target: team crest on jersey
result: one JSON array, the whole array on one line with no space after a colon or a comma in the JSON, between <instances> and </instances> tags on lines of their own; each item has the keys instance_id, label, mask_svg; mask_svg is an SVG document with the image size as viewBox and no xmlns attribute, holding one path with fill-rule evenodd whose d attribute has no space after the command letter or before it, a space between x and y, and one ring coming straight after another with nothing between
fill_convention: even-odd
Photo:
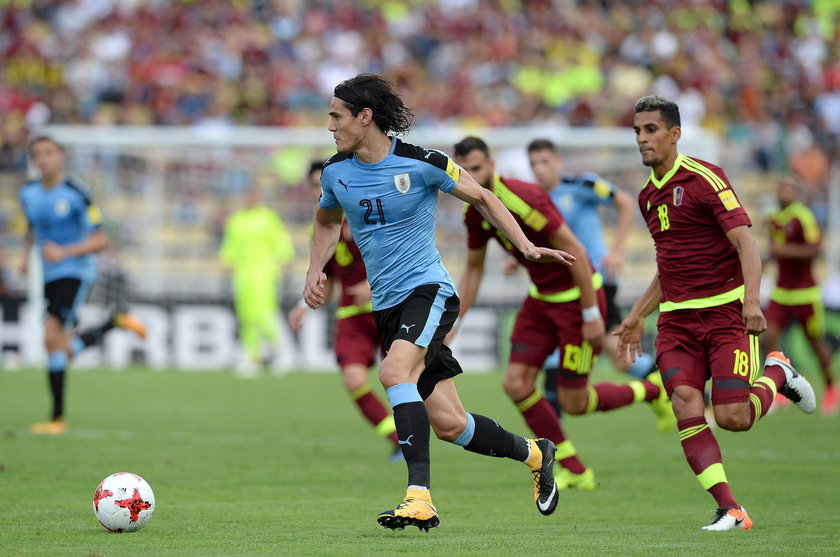
<instances>
[{"instance_id":1,"label":"team crest on jersey","mask_svg":"<svg viewBox=\"0 0 840 557\"><path fill-rule=\"evenodd\" d=\"M673 191L673 205L676 207L680 206L683 200L684 188L677 186Z\"/></svg>"},{"instance_id":2,"label":"team crest on jersey","mask_svg":"<svg viewBox=\"0 0 840 557\"><path fill-rule=\"evenodd\" d=\"M411 185L410 174L406 173L394 175L394 180L395 188L401 193L406 194L410 189Z\"/></svg>"},{"instance_id":3,"label":"team crest on jersey","mask_svg":"<svg viewBox=\"0 0 840 557\"><path fill-rule=\"evenodd\" d=\"M61 217L65 216L69 213L70 207L70 202L66 199L60 199L55 202L54 208L56 216Z\"/></svg>"}]
</instances>

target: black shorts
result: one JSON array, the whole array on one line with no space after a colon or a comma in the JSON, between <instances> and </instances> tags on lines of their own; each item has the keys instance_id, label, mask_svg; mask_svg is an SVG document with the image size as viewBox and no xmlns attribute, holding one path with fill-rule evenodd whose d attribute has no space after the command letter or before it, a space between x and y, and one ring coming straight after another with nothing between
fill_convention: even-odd
<instances>
[{"instance_id":1,"label":"black shorts","mask_svg":"<svg viewBox=\"0 0 840 557\"><path fill-rule=\"evenodd\" d=\"M61 322L64 327L73 327L76 323L78 310L82 303L86 300L89 290L90 283L77 278L63 278L46 283L44 287L44 293L47 314L55 316Z\"/></svg>"},{"instance_id":2,"label":"black shorts","mask_svg":"<svg viewBox=\"0 0 840 557\"><path fill-rule=\"evenodd\" d=\"M404 300L399 304L390 308L373 312L381 342L387 352L394 340L406 340L419 346L428 348L425 358L425 369L420 376L417 386L419 393L424 400L430 396L439 381L450 378L462 373L462 369L449 348L443 344L443 339L451 329L459 313L460 302L456 294L447 295L440 292L440 284L420 285Z\"/></svg>"},{"instance_id":3,"label":"black shorts","mask_svg":"<svg viewBox=\"0 0 840 557\"><path fill-rule=\"evenodd\" d=\"M620 324L623 319L619 308L615 300L618 288L618 286L614 284L604 284L603 287L607 303L607 313L605 321L605 327L607 331L609 331Z\"/></svg>"}]
</instances>

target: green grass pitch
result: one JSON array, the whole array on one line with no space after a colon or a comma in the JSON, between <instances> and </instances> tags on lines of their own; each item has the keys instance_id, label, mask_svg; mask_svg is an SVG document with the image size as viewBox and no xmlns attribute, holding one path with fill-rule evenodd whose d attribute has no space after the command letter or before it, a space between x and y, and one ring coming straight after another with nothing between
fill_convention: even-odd
<instances>
[{"instance_id":1,"label":"green grass pitch","mask_svg":"<svg viewBox=\"0 0 840 557\"><path fill-rule=\"evenodd\" d=\"M716 432L723 449L727 474L735 492L756 523L751 532L708 533L698 529L712 518L713 499L701 489L684 459L675 433L657 433L652 415L643 405L607 414L566 419L567 428L581 456L595 471L601 486L590 492L563 492L558 509L551 517L540 516L533 503L531 476L521 463L478 456L432 439L432 488L442 525L426 534L414 529L386 531L375 523L375 514L396 504L405 492L405 465L388 462L390 448L363 420L342 389L338 375L297 373L241 381L227 373L71 371L68 378L69 433L55 438L30 436L27 424L44 419L48 404L44 371L0 372L0 554L5 555L569 555L840 555L840 417L805 416L793 407L769 416L749 433ZM118 470L139 473L153 486L157 501L156 514L146 528L134 534L113 535L98 524L91 510L91 497L99 481ZM512 431L525 433L525 424L501 390L501 374L459 376L457 383L466 408L495 418ZM614 378L599 369L595 380Z\"/></svg>"}]
</instances>

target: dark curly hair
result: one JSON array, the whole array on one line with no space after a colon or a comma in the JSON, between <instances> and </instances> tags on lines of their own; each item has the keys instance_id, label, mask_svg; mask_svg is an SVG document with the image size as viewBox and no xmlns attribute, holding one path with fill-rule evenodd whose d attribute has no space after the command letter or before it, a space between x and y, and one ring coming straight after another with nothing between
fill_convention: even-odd
<instances>
[{"instance_id":1,"label":"dark curly hair","mask_svg":"<svg viewBox=\"0 0 840 557\"><path fill-rule=\"evenodd\" d=\"M334 90L334 96L343 101L354 117L365 108L370 108L373 114L373 120L382 132L388 135L398 135L408 133L414 114L406 107L390 82L381 76L375 74L363 73L339 83Z\"/></svg>"}]
</instances>

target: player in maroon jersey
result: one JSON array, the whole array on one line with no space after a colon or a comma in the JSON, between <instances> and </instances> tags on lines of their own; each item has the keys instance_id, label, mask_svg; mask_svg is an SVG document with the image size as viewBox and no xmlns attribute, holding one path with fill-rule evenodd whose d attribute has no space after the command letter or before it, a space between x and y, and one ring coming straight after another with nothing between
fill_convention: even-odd
<instances>
[{"instance_id":1,"label":"player in maroon jersey","mask_svg":"<svg viewBox=\"0 0 840 557\"><path fill-rule=\"evenodd\" d=\"M601 284L602 278L594 269L585 250L566 223L547 193L535 184L500 177L495 171L486 142L469 136L454 146L454 159L484 187L492 191L511 212L528 238L537 245L547 245L573 254L577 259L572 267L527 261L503 234L489 225L477 210L468 206L464 213L468 244L467 267L457 289L461 300L460 319L466 314L475 301L483 275L488 241L494 239L527 270L532 283L530 292L518 314L511 337L511 353L503 387L535 434L552 440L557 446L556 460L562 468L555 478L560 488L574 487L588 489L595 488L594 473L580 461L572 444L566 437L553 407L536 388L536 379L546 359L556 348L560 348L560 372L558 378L558 399L562 408L571 415L616 409L645 400L657 414L673 417L665 392L658 385L645 380L622 384L608 383L586 386L592 363L599 353L605 329L606 301Z\"/></svg>"},{"instance_id":2,"label":"player in maroon jersey","mask_svg":"<svg viewBox=\"0 0 840 557\"><path fill-rule=\"evenodd\" d=\"M677 144L681 134L679 109L673 101L654 95L637 100L633 127L643 164L651 168L651 175L639 195L639 206L656 246L657 274L617 330L620 351L632 360L640 353L645 316L660 308L656 345L657 363L678 420L679 437L687 460L703 487L714 497L719 507L713 521L705 530L751 529L752 521L733 496L724 472L720 449L705 419L703 394L706 381L711 378L714 419L721 428L736 431L749 430L768 410L778 390L806 412L814 412L815 394L806 379L797 373L781 351L768 354L761 377L757 335L766 329L766 322L759 305L760 256L749 229L751 222L720 167L678 153Z\"/></svg>"},{"instance_id":3,"label":"player in maroon jersey","mask_svg":"<svg viewBox=\"0 0 840 557\"><path fill-rule=\"evenodd\" d=\"M764 311L768 325L765 343L767 350L777 350L781 335L790 324L795 323L800 325L808 341L819 360L825 385L821 410L824 415L835 414L838 409L838 392L834 382L832 363L833 355L825 337L825 315L821 292L813 273L812 262L822 251L822 233L811 210L799 200L799 188L795 182L783 178L778 184L777 195L780 207L768 220L770 240L770 256L776 261L778 272L776 284L771 293L770 301Z\"/></svg>"},{"instance_id":4,"label":"player in maroon jersey","mask_svg":"<svg viewBox=\"0 0 840 557\"><path fill-rule=\"evenodd\" d=\"M393 417L373 391L368 379L368 373L382 348L372 312L371 295L364 264L359 250L345 220L335 254L323 271L334 280L327 282L330 287L336 278L341 287L334 343L334 347L344 385L361 412L379 434L390 439L394 446L392 460L403 460ZM309 190L316 203L321 193L320 179L322 163L312 163L308 177ZM298 304L289 314L290 325L294 331L302 329L304 316L308 310L306 304Z\"/></svg>"}]
</instances>

